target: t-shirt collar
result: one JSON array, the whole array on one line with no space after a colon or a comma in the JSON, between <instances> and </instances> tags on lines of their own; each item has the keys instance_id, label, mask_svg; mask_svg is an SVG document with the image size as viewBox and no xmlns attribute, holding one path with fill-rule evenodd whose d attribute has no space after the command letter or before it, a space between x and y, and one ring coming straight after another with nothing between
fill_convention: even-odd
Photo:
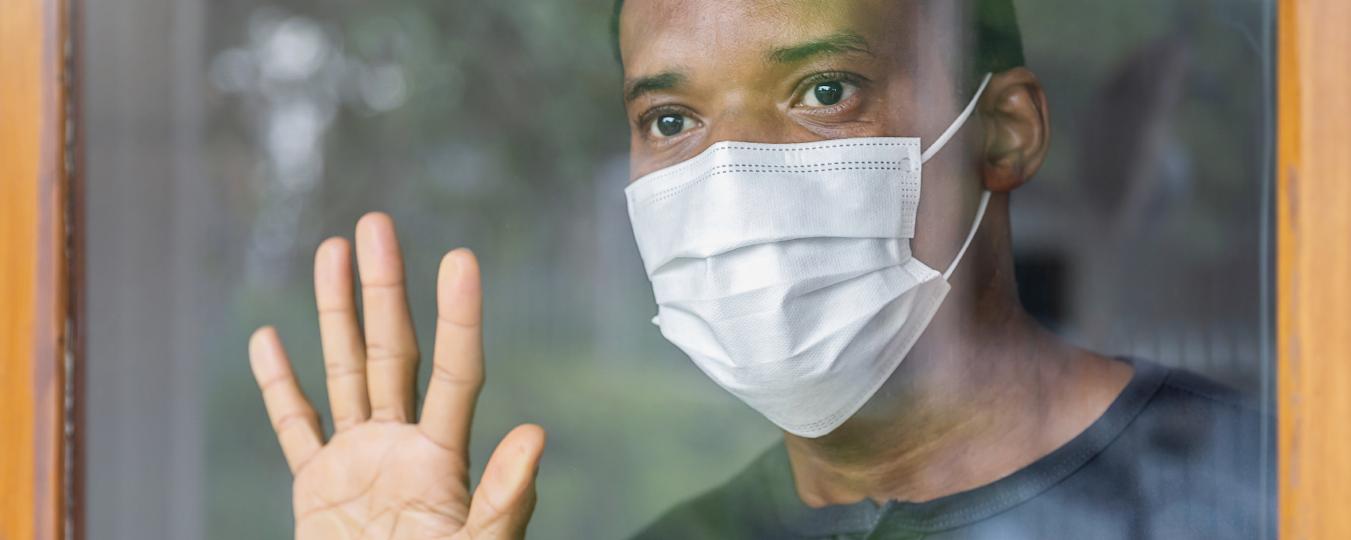
<instances>
[{"instance_id":1,"label":"t-shirt collar","mask_svg":"<svg viewBox=\"0 0 1351 540\"><path fill-rule=\"evenodd\" d=\"M868 499L853 504L814 508L806 506L797 495L786 450L783 444L776 445L759 459L760 476L777 517L788 530L808 536L822 536L865 533L881 526L888 530L907 530L919 533L929 533L961 527L987 519L1035 497L1071 475L1111 444L1142 411L1166 378L1168 369L1148 361L1125 358L1134 368L1132 379L1100 418L1068 443L1026 467L988 485L921 503L891 501L881 506Z\"/></svg>"}]
</instances>

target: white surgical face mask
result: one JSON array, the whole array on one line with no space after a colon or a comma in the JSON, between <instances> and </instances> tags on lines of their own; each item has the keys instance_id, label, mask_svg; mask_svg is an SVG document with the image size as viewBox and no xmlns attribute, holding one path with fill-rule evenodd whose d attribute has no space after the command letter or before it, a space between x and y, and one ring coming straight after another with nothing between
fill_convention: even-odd
<instances>
[{"instance_id":1,"label":"white surgical face mask","mask_svg":"<svg viewBox=\"0 0 1351 540\"><path fill-rule=\"evenodd\" d=\"M931 320L949 290L947 280L971 242L989 201L986 191L966 241L944 274L913 258L911 248L921 190L921 165L938 152L969 118L990 79L988 74L971 102L949 129L922 154L918 138L856 138L787 145L723 142L715 144L695 158L638 179L626 191L632 225L659 310L655 320L666 338L685 352L708 376L786 431L803 437L820 437L832 431L860 409L894 371Z\"/></svg>"}]
</instances>

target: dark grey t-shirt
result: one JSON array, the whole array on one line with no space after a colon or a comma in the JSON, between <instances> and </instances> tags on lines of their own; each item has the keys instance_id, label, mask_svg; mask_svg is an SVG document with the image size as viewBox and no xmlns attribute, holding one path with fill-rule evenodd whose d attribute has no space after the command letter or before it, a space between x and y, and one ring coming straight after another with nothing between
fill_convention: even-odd
<instances>
[{"instance_id":1,"label":"dark grey t-shirt","mask_svg":"<svg viewBox=\"0 0 1351 540\"><path fill-rule=\"evenodd\" d=\"M1273 456L1259 409L1234 392L1193 374L1134 359L1135 375L1102 417L1069 443L1025 468L991 484L924 503L891 502L881 507L869 501L819 509L807 508L796 495L785 449L778 444L723 486L674 508L637 537L641 539L1008 539L1212 539L1275 538L1271 517Z\"/></svg>"}]
</instances>

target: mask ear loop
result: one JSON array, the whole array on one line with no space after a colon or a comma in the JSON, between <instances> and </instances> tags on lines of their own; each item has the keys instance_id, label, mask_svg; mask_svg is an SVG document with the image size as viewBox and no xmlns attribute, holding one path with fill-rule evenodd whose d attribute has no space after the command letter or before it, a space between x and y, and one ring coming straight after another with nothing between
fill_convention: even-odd
<instances>
[{"instance_id":1,"label":"mask ear loop","mask_svg":"<svg viewBox=\"0 0 1351 540\"><path fill-rule=\"evenodd\" d=\"M992 78L992 73L986 73L973 98L964 110L939 138L922 153L921 162L926 163L944 147L961 129L974 112L982 95Z\"/></svg>"},{"instance_id":2,"label":"mask ear loop","mask_svg":"<svg viewBox=\"0 0 1351 540\"><path fill-rule=\"evenodd\" d=\"M945 281L949 280L972 242L981 224L991 196L991 192L985 189L982 194L974 221L966 240L948 269L944 272L943 277Z\"/></svg>"},{"instance_id":3,"label":"mask ear loop","mask_svg":"<svg viewBox=\"0 0 1351 540\"><path fill-rule=\"evenodd\" d=\"M993 75L987 72L971 101L958 117L939 138L922 153L921 163L926 163L944 147L964 126L974 112ZM945 281L949 280L971 244L983 220L991 195L988 190L984 190L980 200L973 224L961 248L951 264L943 275Z\"/></svg>"}]
</instances>

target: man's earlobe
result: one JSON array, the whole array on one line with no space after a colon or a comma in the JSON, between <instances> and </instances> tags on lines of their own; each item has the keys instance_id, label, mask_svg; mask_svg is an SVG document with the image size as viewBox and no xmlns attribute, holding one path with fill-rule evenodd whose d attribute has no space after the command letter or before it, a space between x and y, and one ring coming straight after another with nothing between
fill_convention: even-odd
<instances>
[{"instance_id":1,"label":"man's earlobe","mask_svg":"<svg viewBox=\"0 0 1351 540\"><path fill-rule=\"evenodd\" d=\"M1048 151L1051 131L1045 93L1036 75L1028 69L1020 67L997 74L992 78L981 105L986 137L981 171L986 188L994 192L1009 192L1025 184L1040 168Z\"/></svg>"}]
</instances>

